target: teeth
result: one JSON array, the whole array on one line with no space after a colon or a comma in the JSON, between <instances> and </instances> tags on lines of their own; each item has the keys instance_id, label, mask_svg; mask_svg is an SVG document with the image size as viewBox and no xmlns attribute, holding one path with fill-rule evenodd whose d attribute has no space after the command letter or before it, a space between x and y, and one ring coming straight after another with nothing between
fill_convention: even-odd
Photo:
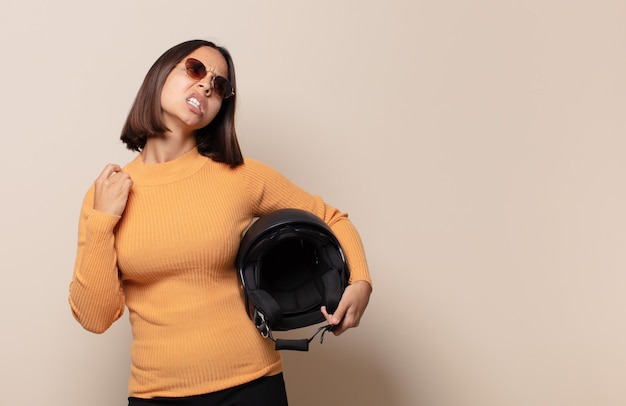
<instances>
[{"instance_id":1,"label":"teeth","mask_svg":"<svg viewBox=\"0 0 626 406\"><path fill-rule=\"evenodd\" d=\"M197 108L200 108L200 102L195 98L191 98L187 99L187 102L191 104Z\"/></svg>"}]
</instances>

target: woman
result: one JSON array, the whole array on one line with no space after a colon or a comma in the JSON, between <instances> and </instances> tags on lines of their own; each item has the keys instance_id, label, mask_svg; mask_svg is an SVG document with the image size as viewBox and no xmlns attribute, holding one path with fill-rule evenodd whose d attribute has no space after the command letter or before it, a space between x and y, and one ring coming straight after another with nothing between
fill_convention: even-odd
<instances>
[{"instance_id":1,"label":"woman","mask_svg":"<svg viewBox=\"0 0 626 406\"><path fill-rule=\"evenodd\" d=\"M343 246L352 277L334 314L321 310L337 335L358 324L371 294L371 283L360 238L347 216L296 186L270 167L242 156L235 133L234 119L236 99L234 66L228 51L208 41L193 40L175 46L164 53L149 70L124 125L121 138L128 148L139 153L124 169L114 164L107 165L87 193L81 210L77 257L69 298L74 317L89 331L102 333L128 309L133 334L129 405L177 404L184 405L287 405L280 355L269 340L263 338L249 319L243 304L242 291L234 263L242 234L253 218L286 207L307 210L322 218L331 228Z\"/></svg>"}]
</instances>

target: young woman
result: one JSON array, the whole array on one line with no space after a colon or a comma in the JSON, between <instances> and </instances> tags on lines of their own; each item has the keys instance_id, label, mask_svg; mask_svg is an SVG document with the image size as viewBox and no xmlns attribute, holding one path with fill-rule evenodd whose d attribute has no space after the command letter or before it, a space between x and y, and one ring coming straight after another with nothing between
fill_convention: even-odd
<instances>
[{"instance_id":1,"label":"young woman","mask_svg":"<svg viewBox=\"0 0 626 406\"><path fill-rule=\"evenodd\" d=\"M172 47L153 64L140 88L122 131L122 141L139 155L123 168L115 164L107 164L85 196L80 217L77 258L69 298L74 317L89 331L103 333L128 309L133 335L129 389L129 405L287 405L280 355L271 340L263 338L247 315L234 262L242 234L253 218L284 208L296 208L312 212L327 223L342 245L352 277L334 314L321 310L337 335L358 324L371 295L371 282L360 237L346 215L296 186L268 165L242 156L235 133L236 82L233 62L228 51L208 41L192 40Z\"/></svg>"}]
</instances>

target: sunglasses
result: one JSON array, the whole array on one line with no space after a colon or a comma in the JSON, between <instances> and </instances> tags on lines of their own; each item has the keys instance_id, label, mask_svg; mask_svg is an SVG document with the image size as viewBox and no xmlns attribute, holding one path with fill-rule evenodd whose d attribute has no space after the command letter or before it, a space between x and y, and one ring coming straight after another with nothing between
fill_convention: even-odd
<instances>
[{"instance_id":1,"label":"sunglasses","mask_svg":"<svg viewBox=\"0 0 626 406\"><path fill-rule=\"evenodd\" d=\"M225 99L235 95L234 89L228 79L217 75L213 77L211 84L211 91L215 91L218 96ZM186 73L192 78L196 80L200 80L206 77L208 72L204 64L198 60L193 58L189 58L185 61Z\"/></svg>"}]
</instances>

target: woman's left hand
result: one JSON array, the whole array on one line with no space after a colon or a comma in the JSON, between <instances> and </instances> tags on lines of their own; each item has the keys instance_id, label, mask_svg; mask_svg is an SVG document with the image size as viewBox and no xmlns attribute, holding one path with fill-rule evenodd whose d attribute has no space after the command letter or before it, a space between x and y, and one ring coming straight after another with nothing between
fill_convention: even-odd
<instances>
[{"instance_id":1,"label":"woman's left hand","mask_svg":"<svg viewBox=\"0 0 626 406\"><path fill-rule=\"evenodd\" d=\"M364 312L368 304L372 289L371 285L366 281L361 280L353 283L346 287L336 310L332 315L328 313L325 306L322 306L321 310L328 323L334 326L333 334L340 335L349 328L357 327Z\"/></svg>"}]
</instances>

